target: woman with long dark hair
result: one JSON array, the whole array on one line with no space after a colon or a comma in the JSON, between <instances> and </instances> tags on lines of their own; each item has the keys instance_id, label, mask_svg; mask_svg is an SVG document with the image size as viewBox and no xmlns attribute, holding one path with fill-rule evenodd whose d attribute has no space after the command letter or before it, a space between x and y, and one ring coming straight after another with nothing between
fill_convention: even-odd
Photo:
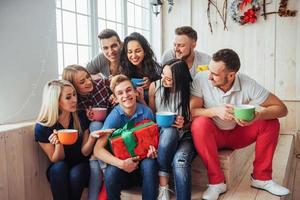
<instances>
[{"instance_id":1,"label":"woman with long dark hair","mask_svg":"<svg viewBox=\"0 0 300 200\"><path fill-rule=\"evenodd\" d=\"M157 61L152 49L151 49L150 45L144 36L136 32L134 32L127 36L124 40L123 48L122 49L120 58L121 68L121 73L125 75L130 78L140 78L145 81L140 86L147 90L149 87L151 82L158 80L160 78L161 68Z\"/></svg>"},{"instance_id":2,"label":"woman with long dark hair","mask_svg":"<svg viewBox=\"0 0 300 200\"><path fill-rule=\"evenodd\" d=\"M191 148L186 146L181 141L183 141L190 135L189 128L191 118L189 105L190 97L190 87L192 79L186 62L180 59L172 59L165 64L162 71L161 80L151 83L149 90L149 105L153 112L159 112L164 111L176 113L176 118L172 127L165 128L161 127L158 149L159 179L160 184L159 191L159 195L158 199L165 200L169 199L168 185L169 177L171 170L171 166L176 154L176 152L181 151L181 148ZM190 177L186 177L191 173L187 172L182 174L173 163L173 172L175 180L176 196L177 199L190 199L191 188ZM189 154L186 159L192 160L193 156L189 157ZM189 168L181 168L185 170Z\"/></svg>"}]
</instances>

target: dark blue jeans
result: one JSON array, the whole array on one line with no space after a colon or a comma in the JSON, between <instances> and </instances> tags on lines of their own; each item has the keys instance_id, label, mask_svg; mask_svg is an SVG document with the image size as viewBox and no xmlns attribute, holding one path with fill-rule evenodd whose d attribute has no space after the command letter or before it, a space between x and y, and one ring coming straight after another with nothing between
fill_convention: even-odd
<instances>
[{"instance_id":1,"label":"dark blue jeans","mask_svg":"<svg viewBox=\"0 0 300 200\"><path fill-rule=\"evenodd\" d=\"M146 158L140 162L138 169L130 173L124 171L115 166L109 165L105 171L105 180L106 188L109 200L120 200L121 190L130 188L135 185L142 185L142 196L143 200L156 200L158 193L158 169L157 160L153 159Z\"/></svg>"},{"instance_id":2,"label":"dark blue jeans","mask_svg":"<svg viewBox=\"0 0 300 200\"><path fill-rule=\"evenodd\" d=\"M80 200L83 189L88 185L90 173L89 162L81 163L70 167L65 161L60 161L53 164L48 168L47 173L47 177L50 183L52 194L54 200Z\"/></svg>"},{"instance_id":3,"label":"dark blue jeans","mask_svg":"<svg viewBox=\"0 0 300 200\"><path fill-rule=\"evenodd\" d=\"M193 143L192 137L190 132L186 132L182 137L179 142L179 144L173 160L173 172L175 185L176 195L176 199L178 200L182 200L191 199L191 168L192 162L196 155L196 152Z\"/></svg>"}]
</instances>

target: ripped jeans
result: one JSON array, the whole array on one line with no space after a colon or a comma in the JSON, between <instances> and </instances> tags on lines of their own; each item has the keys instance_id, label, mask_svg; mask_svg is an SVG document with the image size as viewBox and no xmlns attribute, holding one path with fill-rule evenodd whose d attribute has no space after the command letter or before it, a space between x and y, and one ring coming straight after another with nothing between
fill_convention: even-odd
<instances>
[{"instance_id":1,"label":"ripped jeans","mask_svg":"<svg viewBox=\"0 0 300 200\"><path fill-rule=\"evenodd\" d=\"M189 132L184 133L184 134L179 141L178 147L173 160L173 172L175 185L176 195L176 199L178 200L182 200L191 199L191 168L192 162L196 155L196 152L193 143L192 137L190 132Z\"/></svg>"},{"instance_id":2,"label":"ripped jeans","mask_svg":"<svg viewBox=\"0 0 300 200\"><path fill-rule=\"evenodd\" d=\"M191 199L191 168L192 162L196 155L196 152L193 143L191 132L185 132L180 139L177 129L173 128L162 128L160 131L160 139L158 149L158 155L157 159L159 166L159 176L169 176L171 169L172 164L175 185L176 195L176 200L184 200Z\"/></svg>"}]
</instances>

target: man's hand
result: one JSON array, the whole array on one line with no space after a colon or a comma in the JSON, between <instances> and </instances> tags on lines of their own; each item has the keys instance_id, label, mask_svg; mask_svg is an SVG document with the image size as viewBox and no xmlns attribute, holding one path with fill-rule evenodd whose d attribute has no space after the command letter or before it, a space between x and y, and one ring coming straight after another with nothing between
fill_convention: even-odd
<instances>
[{"instance_id":1,"label":"man's hand","mask_svg":"<svg viewBox=\"0 0 300 200\"><path fill-rule=\"evenodd\" d=\"M90 133L91 136L95 138L98 138L104 136L109 135L113 133L115 129L108 129L104 130L97 130Z\"/></svg>"},{"instance_id":2,"label":"man's hand","mask_svg":"<svg viewBox=\"0 0 300 200\"><path fill-rule=\"evenodd\" d=\"M148 150L147 157L150 158L154 159L157 158L157 151L154 146L150 145Z\"/></svg>"},{"instance_id":3,"label":"man's hand","mask_svg":"<svg viewBox=\"0 0 300 200\"><path fill-rule=\"evenodd\" d=\"M123 170L129 173L130 173L137 169L138 168L139 160L139 156L135 157L129 158L125 160L124 159L121 167L122 171Z\"/></svg>"},{"instance_id":4,"label":"man's hand","mask_svg":"<svg viewBox=\"0 0 300 200\"><path fill-rule=\"evenodd\" d=\"M217 116L221 119L223 120L230 121L234 120L233 109L234 106L231 104L224 104L224 105L217 107L213 108L216 116Z\"/></svg>"},{"instance_id":5,"label":"man's hand","mask_svg":"<svg viewBox=\"0 0 300 200\"><path fill-rule=\"evenodd\" d=\"M260 112L259 114L259 112L255 112L255 117L250 121L245 121L235 118L236 123L240 126L245 127L243 126L248 126L252 124L257 120L259 119Z\"/></svg>"}]
</instances>

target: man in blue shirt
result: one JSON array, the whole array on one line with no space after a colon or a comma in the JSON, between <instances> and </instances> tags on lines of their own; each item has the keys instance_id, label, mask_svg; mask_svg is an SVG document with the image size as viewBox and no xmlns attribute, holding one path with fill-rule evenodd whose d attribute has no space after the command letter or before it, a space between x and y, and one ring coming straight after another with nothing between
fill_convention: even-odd
<instances>
[{"instance_id":1,"label":"man in blue shirt","mask_svg":"<svg viewBox=\"0 0 300 200\"><path fill-rule=\"evenodd\" d=\"M108 198L112 200L120 199L120 194L122 189L126 189L137 183L142 183L142 199L156 200L158 191L158 167L156 159L152 159L149 157L155 157L156 153L155 149L151 147L148 153L148 158L139 161L139 157L135 157L122 160L116 157L109 152L106 147L108 141L107 137L99 137L94 149L94 155L99 159L108 164L109 165L105 171L105 181ZM114 108L105 120L102 132L106 132L110 129L115 129L123 127L128 121L139 122L145 119L153 120L154 118L152 111L147 106L137 103L136 101L138 93L134 88L130 80L125 75L118 75L112 78L110 87L119 105Z\"/></svg>"}]
</instances>

